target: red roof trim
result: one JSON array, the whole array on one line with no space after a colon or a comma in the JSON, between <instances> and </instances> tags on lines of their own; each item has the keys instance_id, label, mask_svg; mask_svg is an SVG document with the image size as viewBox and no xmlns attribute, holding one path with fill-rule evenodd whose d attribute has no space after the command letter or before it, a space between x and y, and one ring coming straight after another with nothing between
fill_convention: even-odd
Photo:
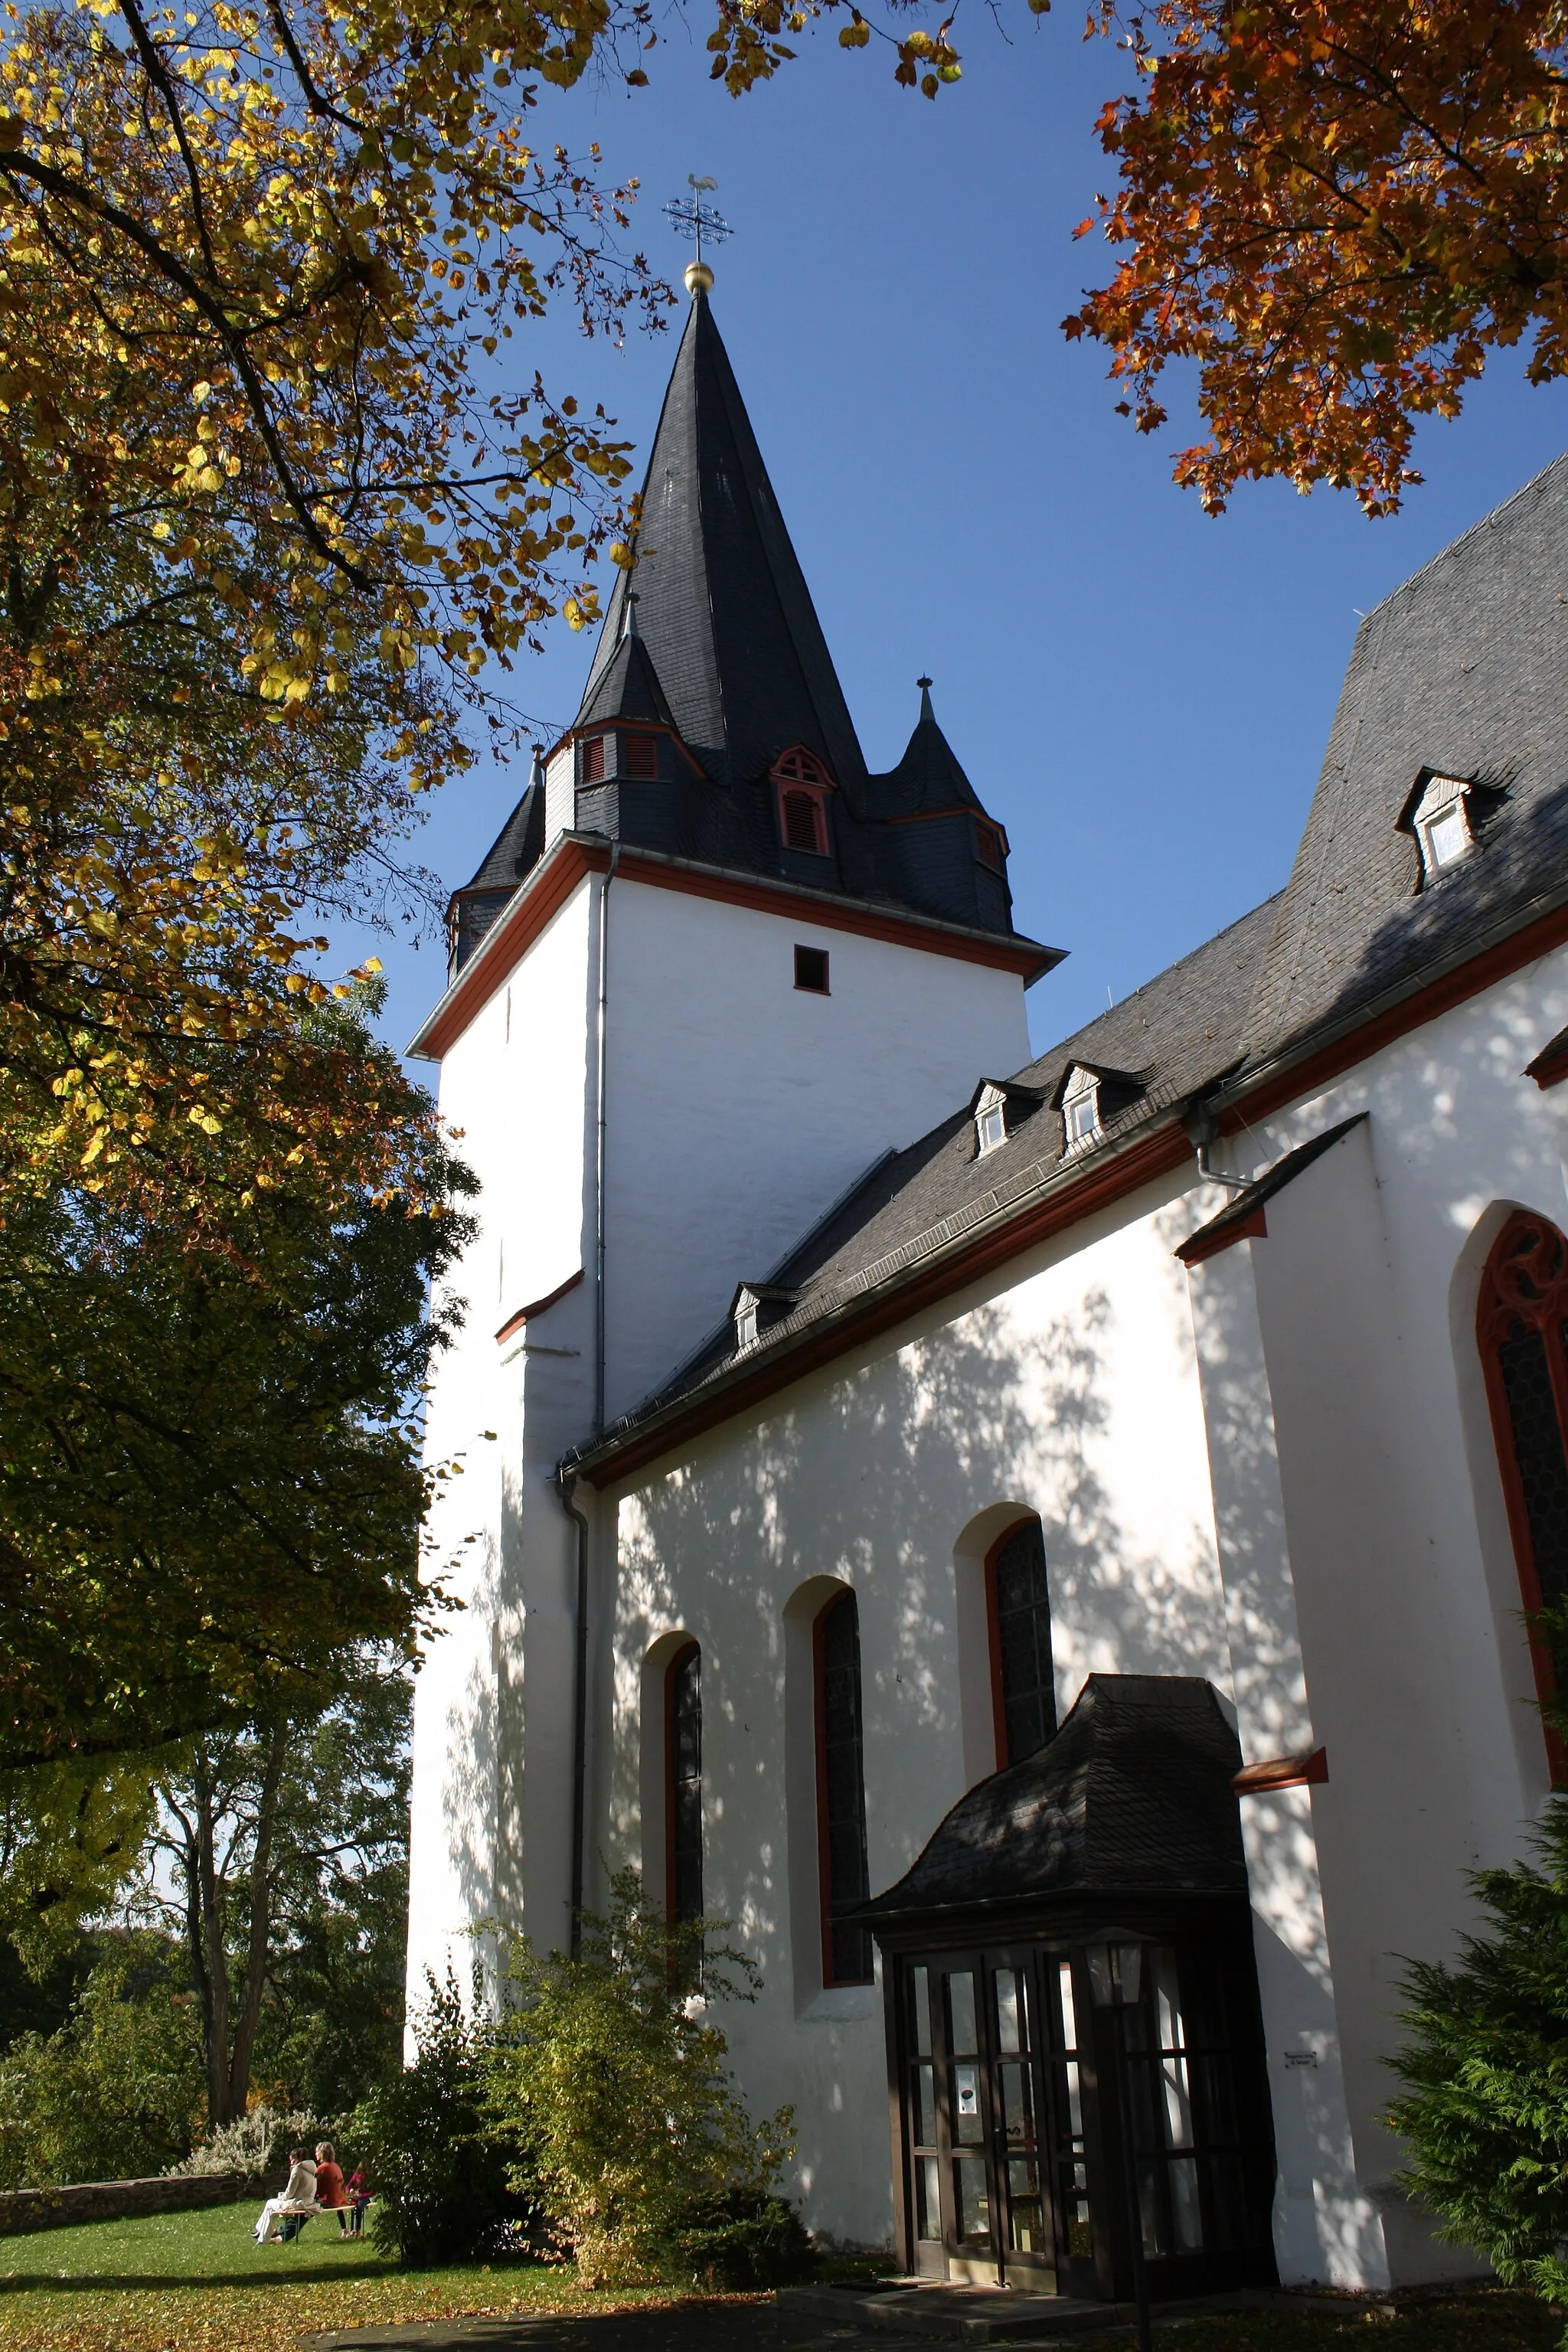
<instances>
[{"instance_id":1,"label":"red roof trim","mask_svg":"<svg viewBox=\"0 0 1568 2352\"><path fill-rule=\"evenodd\" d=\"M596 1488L609 1486L707 1430L729 1420L858 1345L878 1335L1104 1206L1190 1160L1193 1150L1180 1126L1173 1123L1097 1169L1087 1169L1083 1183L1041 1201L1016 1219L939 1259L890 1293L870 1294L816 1330L807 1330L794 1346L771 1355L749 1374L709 1394L698 1391L687 1407L629 1434L610 1457L583 1464L583 1474Z\"/></svg>"},{"instance_id":2,"label":"red roof trim","mask_svg":"<svg viewBox=\"0 0 1568 2352\"><path fill-rule=\"evenodd\" d=\"M579 1268L551 1293L525 1306L507 1319L495 1334L497 1345L502 1344L518 1330L539 1317L584 1281L584 1270Z\"/></svg>"},{"instance_id":3,"label":"red roof trim","mask_svg":"<svg viewBox=\"0 0 1568 2352\"><path fill-rule=\"evenodd\" d=\"M1206 1228L1176 1248L1173 1254L1190 1268L1208 1260L1245 1239L1268 1238L1265 1207L1261 1203L1250 1213L1232 1225Z\"/></svg>"},{"instance_id":4,"label":"red roof trim","mask_svg":"<svg viewBox=\"0 0 1568 2352\"><path fill-rule=\"evenodd\" d=\"M975 934L881 912L780 884L752 883L728 872L674 864L623 845L617 870L621 877L752 909L1017 974L1027 982L1053 967L1059 954L1022 939ZM609 843L568 835L559 841L489 930L458 980L416 1034L408 1051L437 1061L471 1022L586 875L608 869Z\"/></svg>"},{"instance_id":5,"label":"red roof trim","mask_svg":"<svg viewBox=\"0 0 1568 2352\"><path fill-rule=\"evenodd\" d=\"M1568 1078L1568 1042L1547 1049L1527 1065L1523 1075L1533 1078L1540 1088L1545 1090Z\"/></svg>"},{"instance_id":6,"label":"red roof trim","mask_svg":"<svg viewBox=\"0 0 1568 2352\"><path fill-rule=\"evenodd\" d=\"M1329 1780L1325 1748L1321 1746L1309 1752L1259 1762L1243 1769L1232 1778L1232 1789L1238 1796L1261 1793L1299 1786L1325 1785Z\"/></svg>"}]
</instances>

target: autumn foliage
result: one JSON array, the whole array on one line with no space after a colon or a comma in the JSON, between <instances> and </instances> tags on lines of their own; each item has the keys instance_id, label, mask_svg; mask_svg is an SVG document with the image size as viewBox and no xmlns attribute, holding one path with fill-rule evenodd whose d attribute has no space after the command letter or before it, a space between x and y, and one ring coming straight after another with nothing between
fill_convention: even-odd
<instances>
[{"instance_id":1,"label":"autumn foliage","mask_svg":"<svg viewBox=\"0 0 1568 2352\"><path fill-rule=\"evenodd\" d=\"M1536 0L1166 0L1124 27L1140 86L1103 109L1099 131L1121 177L1098 218L1121 257L1114 277L1064 323L1068 334L1099 337L1142 431L1165 422L1159 379L1173 361L1194 361L1206 441L1180 452L1175 475L1217 510L1239 479L1270 474L1353 489L1369 513L1392 511L1415 475L1409 459L1415 419L1454 414L1493 349L1528 342L1530 378L1541 383L1563 374L1568 300L1568 54L1563 9ZM1110 5L1094 21L1113 28Z\"/></svg>"}]
</instances>

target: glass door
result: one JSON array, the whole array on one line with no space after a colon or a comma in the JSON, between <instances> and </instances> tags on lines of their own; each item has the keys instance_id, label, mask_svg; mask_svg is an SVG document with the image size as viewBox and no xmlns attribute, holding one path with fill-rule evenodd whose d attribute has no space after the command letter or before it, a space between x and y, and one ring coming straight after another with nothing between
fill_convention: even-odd
<instances>
[{"instance_id":1,"label":"glass door","mask_svg":"<svg viewBox=\"0 0 1568 2352\"><path fill-rule=\"evenodd\" d=\"M1053 2291L1056 2236L1043 2163L1039 2119L1044 2110L1042 2008L1037 1970L1028 1953L942 1955L912 1964L907 1969L903 2104L910 2163L909 2183L917 2271L993 2284L1005 2278Z\"/></svg>"}]
</instances>

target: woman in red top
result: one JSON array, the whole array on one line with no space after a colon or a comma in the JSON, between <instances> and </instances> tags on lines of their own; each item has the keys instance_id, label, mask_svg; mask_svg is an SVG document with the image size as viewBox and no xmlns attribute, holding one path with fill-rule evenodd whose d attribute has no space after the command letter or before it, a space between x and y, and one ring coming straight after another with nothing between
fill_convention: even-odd
<instances>
[{"instance_id":1,"label":"woman in red top","mask_svg":"<svg viewBox=\"0 0 1568 2352\"><path fill-rule=\"evenodd\" d=\"M327 2209L342 2209L345 2204L343 2174L335 2158L335 2152L331 2143L322 2142L316 2147L316 2192L318 2204ZM340 2232L343 2232L344 2218L340 2210Z\"/></svg>"}]
</instances>

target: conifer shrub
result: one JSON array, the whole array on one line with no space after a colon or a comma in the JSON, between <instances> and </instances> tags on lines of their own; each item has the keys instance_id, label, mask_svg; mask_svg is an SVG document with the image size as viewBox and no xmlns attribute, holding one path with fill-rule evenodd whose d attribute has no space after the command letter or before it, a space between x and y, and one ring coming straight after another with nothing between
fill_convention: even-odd
<instances>
[{"instance_id":1,"label":"conifer shrub","mask_svg":"<svg viewBox=\"0 0 1568 2352\"><path fill-rule=\"evenodd\" d=\"M1491 1924L1491 1933L1467 1939L1457 1965L1411 1962L1405 1977L1403 2017L1411 2039L1391 2065L1405 2088L1387 2117L1411 2153L1399 2184L1426 2205L1448 2243L1468 2243L1489 2259L1505 2284L1529 2287L1551 2302L1568 2300L1568 1801L1554 1797L1534 1832L1535 1860L1472 1874L1470 1883Z\"/></svg>"},{"instance_id":2,"label":"conifer shrub","mask_svg":"<svg viewBox=\"0 0 1568 2352\"><path fill-rule=\"evenodd\" d=\"M769 2282L803 2260L804 2231L773 2187L794 2141L788 2108L753 2127L725 2066L726 2042L710 2012L721 1998L753 1999L759 1973L746 1955L712 1943L723 1922L675 1928L643 1901L638 1873L627 1869L612 1881L607 1916L584 1916L578 1952L541 1957L521 1938L508 1950L502 2016L488 2055L489 2105L496 2130L513 2150L510 2177L517 2191L536 2200L557 2252L574 2256L587 2284L620 2284L667 2275L743 2284Z\"/></svg>"}]
</instances>

